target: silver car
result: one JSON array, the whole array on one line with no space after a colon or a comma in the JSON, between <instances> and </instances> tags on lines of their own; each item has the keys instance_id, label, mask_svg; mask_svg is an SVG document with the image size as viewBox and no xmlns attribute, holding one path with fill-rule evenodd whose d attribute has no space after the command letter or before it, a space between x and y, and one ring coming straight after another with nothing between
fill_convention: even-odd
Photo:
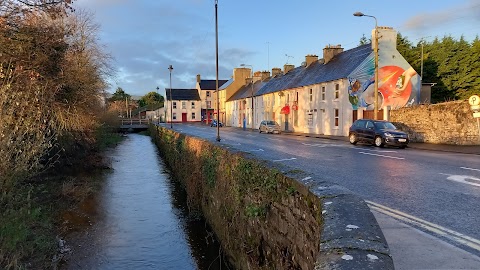
<instances>
[{"instance_id":1,"label":"silver car","mask_svg":"<svg viewBox=\"0 0 480 270\"><path fill-rule=\"evenodd\" d=\"M275 121L271 120L265 120L260 123L259 130L260 133L264 132L269 133L281 133L281 129L279 124Z\"/></svg>"}]
</instances>

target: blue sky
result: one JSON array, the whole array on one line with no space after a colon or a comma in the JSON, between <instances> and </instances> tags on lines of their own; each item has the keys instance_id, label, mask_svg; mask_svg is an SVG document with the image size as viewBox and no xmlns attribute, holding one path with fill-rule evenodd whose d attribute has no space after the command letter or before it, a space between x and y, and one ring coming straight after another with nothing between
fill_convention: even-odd
<instances>
[{"instance_id":1,"label":"blue sky","mask_svg":"<svg viewBox=\"0 0 480 270\"><path fill-rule=\"evenodd\" d=\"M368 39L375 22L373 18L352 16L354 12L359 11L377 18L379 26L391 26L415 43L422 38L431 39L448 35L458 38L463 34L470 42L480 31L480 0L448 0L426 1L411 0L395 1L371 0L367 1L351 0L324 1L314 0L255 0L218 0L219 50L219 79L230 79L234 68L243 64L252 65L254 70L269 70L273 67L282 67L286 62L298 66L304 61L307 54L315 54L321 57L323 48L329 44L340 44L347 50L356 46L364 33ZM117 71L116 76L109 79L111 85L109 93L121 86L128 94L141 96L159 87L161 95L169 85L169 64L173 65L172 88L195 88L196 74L201 74L203 79L215 79L215 0L77 0L74 7L93 13L96 22L100 27L100 42L114 59L112 63Z\"/></svg>"}]
</instances>

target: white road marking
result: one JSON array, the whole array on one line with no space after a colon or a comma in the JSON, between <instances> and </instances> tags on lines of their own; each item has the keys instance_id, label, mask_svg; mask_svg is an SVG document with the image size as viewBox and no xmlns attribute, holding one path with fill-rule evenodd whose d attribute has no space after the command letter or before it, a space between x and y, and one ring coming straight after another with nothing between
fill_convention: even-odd
<instances>
[{"instance_id":1,"label":"white road marking","mask_svg":"<svg viewBox=\"0 0 480 270\"><path fill-rule=\"evenodd\" d=\"M480 251L480 240L476 239L455 231L446 228L441 226L421 219L400 211L369 201L366 201L370 208L376 211L387 215L403 222L417 226L436 234L444 237L458 243L465 245L478 251Z\"/></svg>"},{"instance_id":2,"label":"white road marking","mask_svg":"<svg viewBox=\"0 0 480 270\"><path fill-rule=\"evenodd\" d=\"M395 159L404 160L404 158L397 157L384 155L376 154L373 153L359 152L360 154L369 155L375 156L388 158Z\"/></svg>"},{"instance_id":3,"label":"white road marking","mask_svg":"<svg viewBox=\"0 0 480 270\"><path fill-rule=\"evenodd\" d=\"M385 153L397 153L397 151L391 150L378 150L365 148L355 147L355 149L363 150L368 151L376 152Z\"/></svg>"},{"instance_id":4,"label":"white road marking","mask_svg":"<svg viewBox=\"0 0 480 270\"><path fill-rule=\"evenodd\" d=\"M336 144L330 144L326 143L322 144L315 144L301 143L306 146L319 147L321 148L326 147L344 147L344 145Z\"/></svg>"},{"instance_id":5,"label":"white road marking","mask_svg":"<svg viewBox=\"0 0 480 270\"><path fill-rule=\"evenodd\" d=\"M303 145L310 146L318 146L323 144L312 144L302 143Z\"/></svg>"},{"instance_id":6,"label":"white road marking","mask_svg":"<svg viewBox=\"0 0 480 270\"><path fill-rule=\"evenodd\" d=\"M480 187L480 178L477 178L473 176L463 175L452 175L443 173L439 173L442 175L446 175L448 176L447 179L453 181L466 184L475 186Z\"/></svg>"},{"instance_id":7,"label":"white road marking","mask_svg":"<svg viewBox=\"0 0 480 270\"><path fill-rule=\"evenodd\" d=\"M471 168L465 167L460 167L461 169L470 170L476 171L480 171L480 169Z\"/></svg>"},{"instance_id":8,"label":"white road marking","mask_svg":"<svg viewBox=\"0 0 480 270\"><path fill-rule=\"evenodd\" d=\"M256 149L247 151L245 152L262 152L265 150L261 149Z\"/></svg>"},{"instance_id":9,"label":"white road marking","mask_svg":"<svg viewBox=\"0 0 480 270\"><path fill-rule=\"evenodd\" d=\"M269 140L278 141L283 141L280 139L268 138Z\"/></svg>"},{"instance_id":10,"label":"white road marking","mask_svg":"<svg viewBox=\"0 0 480 270\"><path fill-rule=\"evenodd\" d=\"M298 158L287 158L287 159L273 160L273 162L277 162L286 161L295 160Z\"/></svg>"}]
</instances>

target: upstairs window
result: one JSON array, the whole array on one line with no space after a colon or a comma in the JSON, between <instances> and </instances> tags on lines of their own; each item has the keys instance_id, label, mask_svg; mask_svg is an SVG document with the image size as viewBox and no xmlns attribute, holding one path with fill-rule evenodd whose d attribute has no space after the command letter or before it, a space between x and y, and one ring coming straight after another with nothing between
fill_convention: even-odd
<instances>
[{"instance_id":1,"label":"upstairs window","mask_svg":"<svg viewBox=\"0 0 480 270\"><path fill-rule=\"evenodd\" d=\"M309 101L312 102L313 100L313 89L309 89Z\"/></svg>"},{"instance_id":2,"label":"upstairs window","mask_svg":"<svg viewBox=\"0 0 480 270\"><path fill-rule=\"evenodd\" d=\"M338 99L339 97L339 84L335 84L335 86L334 99Z\"/></svg>"},{"instance_id":3,"label":"upstairs window","mask_svg":"<svg viewBox=\"0 0 480 270\"><path fill-rule=\"evenodd\" d=\"M184 101L182 101L182 109L186 109L186 102Z\"/></svg>"},{"instance_id":4,"label":"upstairs window","mask_svg":"<svg viewBox=\"0 0 480 270\"><path fill-rule=\"evenodd\" d=\"M191 109L195 109L195 102L191 102Z\"/></svg>"},{"instance_id":5,"label":"upstairs window","mask_svg":"<svg viewBox=\"0 0 480 270\"><path fill-rule=\"evenodd\" d=\"M210 91L206 91L206 96L208 97L212 96L211 95Z\"/></svg>"},{"instance_id":6,"label":"upstairs window","mask_svg":"<svg viewBox=\"0 0 480 270\"><path fill-rule=\"evenodd\" d=\"M176 109L177 107L177 102L173 102L173 109Z\"/></svg>"},{"instance_id":7,"label":"upstairs window","mask_svg":"<svg viewBox=\"0 0 480 270\"><path fill-rule=\"evenodd\" d=\"M326 99L326 90L325 86L322 86L321 91L321 97L322 101L325 101Z\"/></svg>"}]
</instances>

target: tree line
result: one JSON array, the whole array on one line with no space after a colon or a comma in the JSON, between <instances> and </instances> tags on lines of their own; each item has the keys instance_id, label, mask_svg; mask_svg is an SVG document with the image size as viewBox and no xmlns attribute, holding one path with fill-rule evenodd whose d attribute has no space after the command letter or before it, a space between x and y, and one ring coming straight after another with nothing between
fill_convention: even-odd
<instances>
[{"instance_id":1,"label":"tree line","mask_svg":"<svg viewBox=\"0 0 480 270\"><path fill-rule=\"evenodd\" d=\"M423 74L422 82L427 83L436 83L432 90L432 103L467 99L474 94L480 94L480 41L478 35L472 42L468 42L463 36L457 39L451 36L437 37L431 41L421 40L415 45L407 38L398 33L397 40L397 49L419 74ZM423 70L422 67L422 59L423 61Z\"/></svg>"},{"instance_id":2,"label":"tree line","mask_svg":"<svg viewBox=\"0 0 480 270\"><path fill-rule=\"evenodd\" d=\"M0 0L0 158L0 191L10 190L15 183L49 167L80 148L87 147L94 139L94 132L101 124L100 117L104 109L103 105L104 91L107 87L106 78L112 71L109 65L110 58L98 43L98 27L88 13L79 11L73 12L70 0Z\"/></svg>"}]
</instances>

